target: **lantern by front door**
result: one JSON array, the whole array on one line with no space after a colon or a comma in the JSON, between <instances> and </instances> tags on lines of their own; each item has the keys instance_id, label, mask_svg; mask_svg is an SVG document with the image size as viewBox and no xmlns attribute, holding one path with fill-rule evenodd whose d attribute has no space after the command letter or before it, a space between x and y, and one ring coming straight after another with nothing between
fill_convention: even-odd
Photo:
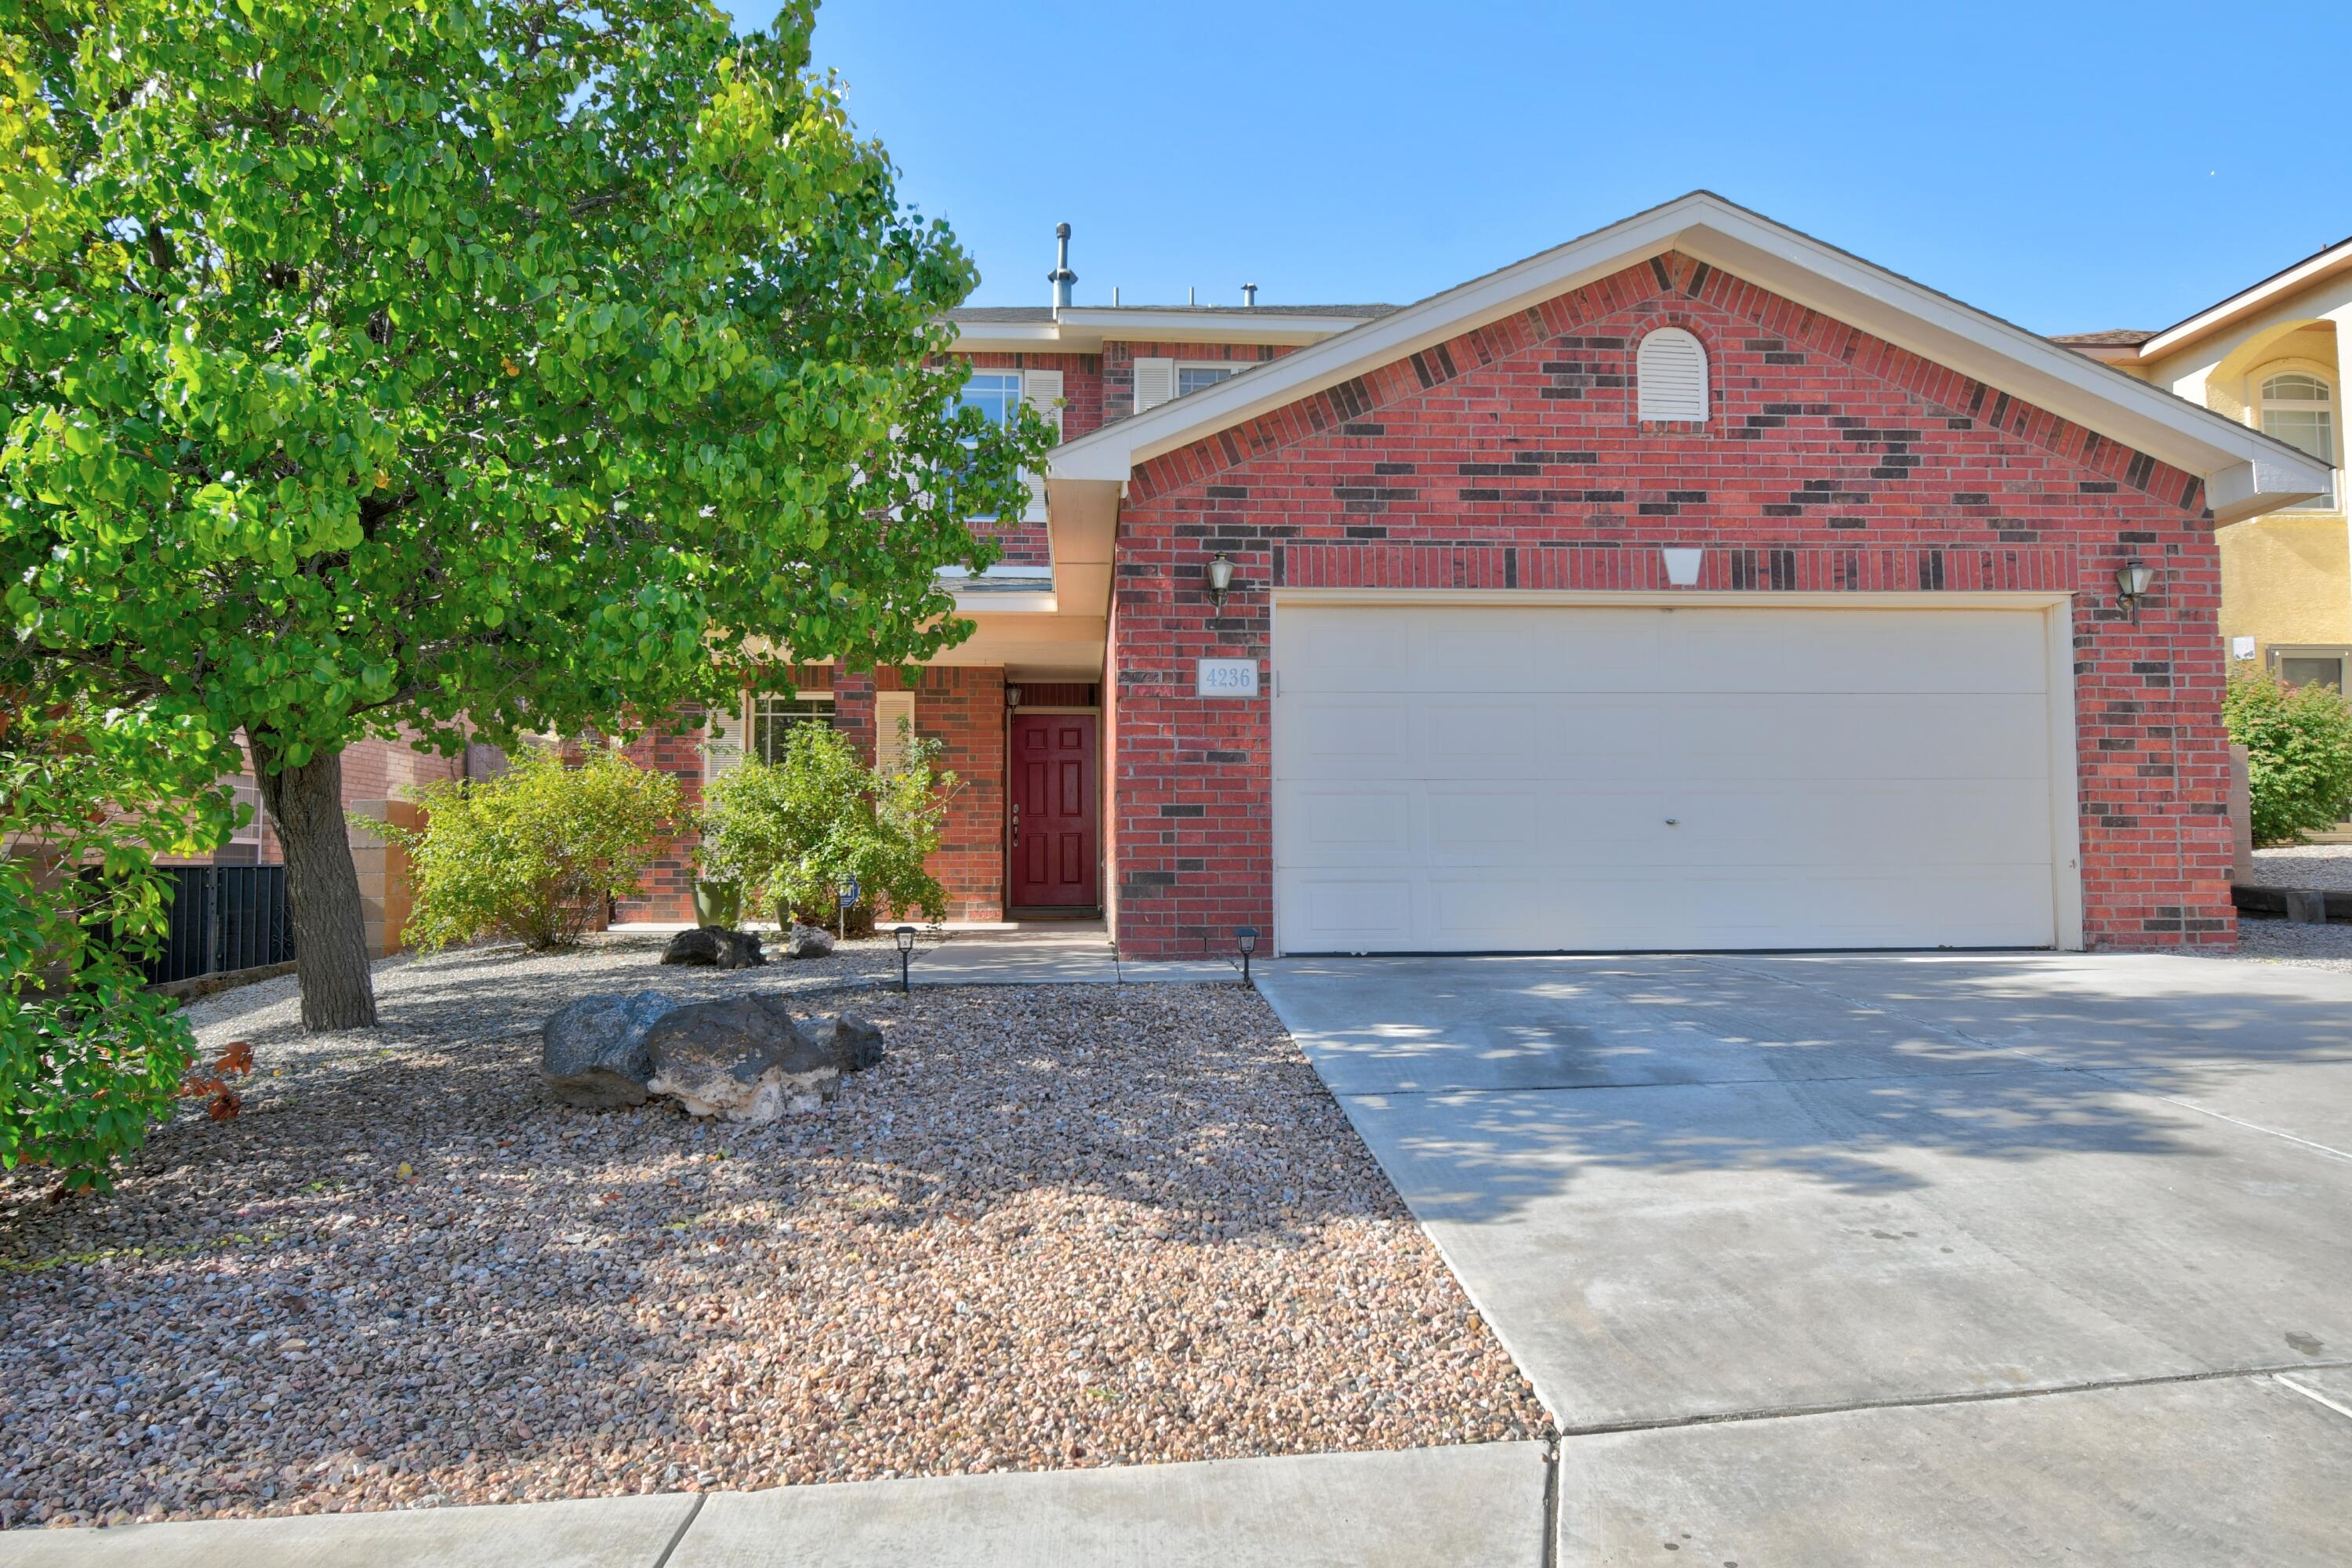
<instances>
[{"instance_id":1,"label":"lantern by front door","mask_svg":"<svg viewBox=\"0 0 2352 1568\"><path fill-rule=\"evenodd\" d=\"M1090 713L1022 713L1012 719L1008 832L1008 905L1014 910L1093 910L1098 907L1098 774L1097 762L1097 716Z\"/></svg>"}]
</instances>

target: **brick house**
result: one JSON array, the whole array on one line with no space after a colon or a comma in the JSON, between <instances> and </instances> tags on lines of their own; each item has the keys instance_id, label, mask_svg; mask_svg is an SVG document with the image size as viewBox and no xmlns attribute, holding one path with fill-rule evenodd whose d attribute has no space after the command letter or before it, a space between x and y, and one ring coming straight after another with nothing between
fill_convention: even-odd
<instances>
[{"instance_id":1,"label":"brick house","mask_svg":"<svg viewBox=\"0 0 2352 1568\"><path fill-rule=\"evenodd\" d=\"M2326 489L2326 469L2286 445L1702 192L1406 307L1078 308L1065 260L1051 307L955 313L979 404L1029 403L1059 416L1064 437L998 568L953 586L978 632L913 684L815 668L693 737L648 742L646 761L698 780L800 721L887 734L900 714L946 742L966 784L940 865L960 918L1100 910L1136 957L1224 952L1245 923L1282 952L1975 946L2130 947L2232 941L2215 527ZM684 846L634 916L687 918Z\"/></svg>"}]
</instances>

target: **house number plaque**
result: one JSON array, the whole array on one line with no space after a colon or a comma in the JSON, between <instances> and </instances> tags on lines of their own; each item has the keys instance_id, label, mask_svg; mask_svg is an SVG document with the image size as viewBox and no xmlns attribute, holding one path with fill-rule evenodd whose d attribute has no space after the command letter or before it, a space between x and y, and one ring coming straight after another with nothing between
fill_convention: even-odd
<instances>
[{"instance_id":1,"label":"house number plaque","mask_svg":"<svg viewBox=\"0 0 2352 1568\"><path fill-rule=\"evenodd\" d=\"M1204 698L1254 698L1259 695L1259 668L1256 660L1244 658L1202 658L1197 661L1196 695Z\"/></svg>"}]
</instances>

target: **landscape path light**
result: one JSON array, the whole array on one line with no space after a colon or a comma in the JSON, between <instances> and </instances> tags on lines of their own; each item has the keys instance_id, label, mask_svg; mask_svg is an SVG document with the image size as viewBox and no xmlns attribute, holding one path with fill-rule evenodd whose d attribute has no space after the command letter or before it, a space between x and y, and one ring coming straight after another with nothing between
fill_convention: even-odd
<instances>
[{"instance_id":1,"label":"landscape path light","mask_svg":"<svg viewBox=\"0 0 2352 1568\"><path fill-rule=\"evenodd\" d=\"M916 928L910 925L900 925L895 928L894 935L901 964L902 994L909 991L908 966L917 934Z\"/></svg>"}]
</instances>

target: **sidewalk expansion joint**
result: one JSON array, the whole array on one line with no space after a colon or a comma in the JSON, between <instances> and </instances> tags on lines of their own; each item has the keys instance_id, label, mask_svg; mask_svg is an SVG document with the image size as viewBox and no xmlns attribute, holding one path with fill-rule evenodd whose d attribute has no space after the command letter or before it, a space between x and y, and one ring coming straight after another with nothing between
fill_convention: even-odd
<instances>
[{"instance_id":1,"label":"sidewalk expansion joint","mask_svg":"<svg viewBox=\"0 0 2352 1568\"><path fill-rule=\"evenodd\" d=\"M678 1525L667 1543L651 1568L666 1568L676 1551L696 1521L709 1494L697 1493L688 1513Z\"/></svg>"},{"instance_id":2,"label":"sidewalk expansion joint","mask_svg":"<svg viewBox=\"0 0 2352 1568\"><path fill-rule=\"evenodd\" d=\"M1637 1419L1560 1426L1562 1438L1663 1430L1871 1411L2004 1402L2113 1390L2265 1377L2282 1381L2294 1373L2352 1368L2352 1358L2093 1381L2026 1388L1849 1401L1648 1420Z\"/></svg>"}]
</instances>

